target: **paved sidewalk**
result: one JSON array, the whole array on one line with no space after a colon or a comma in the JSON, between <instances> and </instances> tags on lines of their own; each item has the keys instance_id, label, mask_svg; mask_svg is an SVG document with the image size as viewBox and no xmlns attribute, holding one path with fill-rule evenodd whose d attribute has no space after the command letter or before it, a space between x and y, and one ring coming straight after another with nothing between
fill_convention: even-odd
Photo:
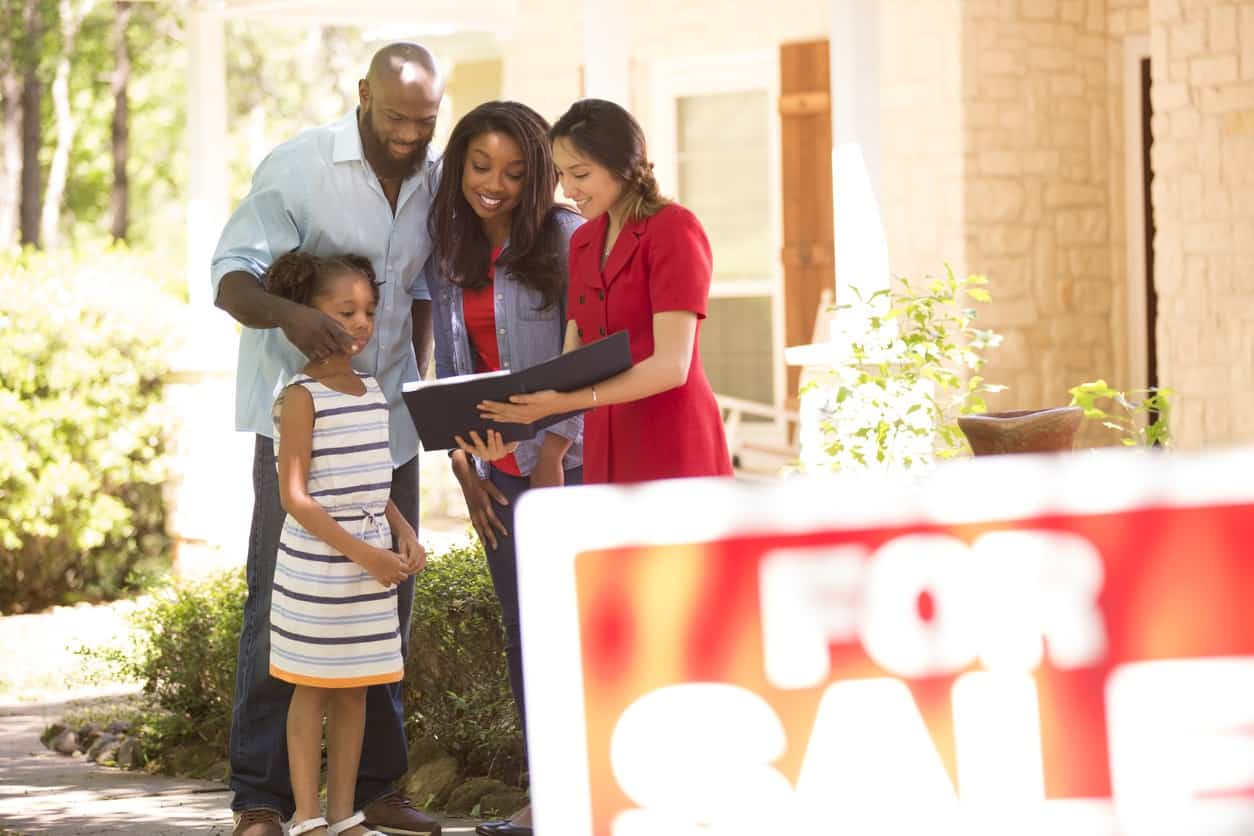
<instances>
[{"instance_id":1,"label":"paved sidewalk","mask_svg":"<svg viewBox=\"0 0 1254 836\"><path fill-rule=\"evenodd\" d=\"M231 833L230 794L226 786L214 782L171 778L98 766L81 759L59 755L44 747L38 738L45 727L62 717L67 703L41 703L37 704L0 706L0 831L7 829L28 836L51 834L58 836L87 836L91 834L127 834L131 836L160 836L164 834L204 834L208 836L226 836ZM466 836L473 833L474 821L448 821L443 832L448 836Z\"/></svg>"}]
</instances>

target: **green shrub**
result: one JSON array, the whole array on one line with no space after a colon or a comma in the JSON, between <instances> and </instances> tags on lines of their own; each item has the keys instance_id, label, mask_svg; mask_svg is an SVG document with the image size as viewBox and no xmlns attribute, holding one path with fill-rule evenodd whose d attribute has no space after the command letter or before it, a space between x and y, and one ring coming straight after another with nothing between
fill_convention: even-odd
<instances>
[{"instance_id":1,"label":"green shrub","mask_svg":"<svg viewBox=\"0 0 1254 836\"><path fill-rule=\"evenodd\" d=\"M149 755L160 761L160 753L189 742L202 743L226 756L233 705L236 663L246 590L243 572L238 570L194 583L176 583L154 592L151 603L131 616L133 628L131 647L89 651L91 655L106 657L118 674L143 684L146 704L141 730Z\"/></svg>"},{"instance_id":2,"label":"green shrub","mask_svg":"<svg viewBox=\"0 0 1254 836\"><path fill-rule=\"evenodd\" d=\"M515 785L525 769L521 736L508 683L499 613L482 548L475 542L432 556L417 583L405 688L408 739L431 738L456 759L463 774L492 776ZM176 584L155 592L151 604L134 614L134 633L130 647L87 651L88 655L105 658L114 672L143 683L147 702L137 728L154 768L172 768L178 751L190 743L203 744L209 762L226 758L233 699L238 642L247 588L241 570L202 582Z\"/></svg>"},{"instance_id":3,"label":"green shrub","mask_svg":"<svg viewBox=\"0 0 1254 836\"><path fill-rule=\"evenodd\" d=\"M122 249L108 248L80 254L0 251L0 613L32 610L52 604L110 597L124 590L132 571L159 565L167 553L162 492L168 422L160 401L179 301L161 287L157 265Z\"/></svg>"},{"instance_id":4,"label":"green shrub","mask_svg":"<svg viewBox=\"0 0 1254 836\"><path fill-rule=\"evenodd\" d=\"M453 548L430 561L417 583L406 678L406 703L409 713L409 735L434 737L468 774L492 776L516 785L525 767L520 728L508 681L499 606L493 590L482 546L476 540Z\"/></svg>"}]
</instances>

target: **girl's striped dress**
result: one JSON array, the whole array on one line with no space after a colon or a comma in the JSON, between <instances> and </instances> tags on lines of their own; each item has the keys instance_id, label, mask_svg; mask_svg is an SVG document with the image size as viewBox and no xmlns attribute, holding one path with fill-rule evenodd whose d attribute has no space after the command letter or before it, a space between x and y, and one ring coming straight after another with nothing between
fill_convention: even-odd
<instances>
[{"instance_id":1,"label":"girl's striped dress","mask_svg":"<svg viewBox=\"0 0 1254 836\"><path fill-rule=\"evenodd\" d=\"M355 687L400 681L403 673L399 628L397 589L383 586L355 563L311 534L289 514L282 530L274 576L270 625L270 672L275 677L294 684L328 688ZM361 374L367 391L359 397L338 392L303 374L291 383L305 387L312 396L315 410L308 493L353 535L381 548L392 548L391 532L385 516L392 475L387 402L374 378ZM275 443L280 446L278 408L275 412Z\"/></svg>"}]
</instances>

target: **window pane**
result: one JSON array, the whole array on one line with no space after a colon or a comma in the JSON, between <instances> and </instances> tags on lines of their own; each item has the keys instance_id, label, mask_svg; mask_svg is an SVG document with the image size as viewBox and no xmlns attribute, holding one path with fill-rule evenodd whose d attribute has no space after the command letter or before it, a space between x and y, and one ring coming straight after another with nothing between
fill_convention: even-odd
<instances>
[{"instance_id":1,"label":"window pane","mask_svg":"<svg viewBox=\"0 0 1254 836\"><path fill-rule=\"evenodd\" d=\"M677 98L678 199L699 217L710 239L714 255L715 280L760 279L773 275L770 219L768 129L770 116L766 91L737 92Z\"/></svg>"},{"instance_id":2,"label":"window pane","mask_svg":"<svg viewBox=\"0 0 1254 836\"><path fill-rule=\"evenodd\" d=\"M770 297L710 298L707 318L701 323L700 340L700 357L712 387L717 393L768 404L774 402L773 377L771 302Z\"/></svg>"}]
</instances>

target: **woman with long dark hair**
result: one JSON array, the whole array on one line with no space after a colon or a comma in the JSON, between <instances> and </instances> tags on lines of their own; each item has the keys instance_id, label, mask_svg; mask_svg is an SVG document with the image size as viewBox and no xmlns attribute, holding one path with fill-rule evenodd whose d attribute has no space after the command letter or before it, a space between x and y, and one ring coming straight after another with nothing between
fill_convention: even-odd
<instances>
[{"instance_id":1,"label":"woman with long dark hair","mask_svg":"<svg viewBox=\"0 0 1254 836\"><path fill-rule=\"evenodd\" d=\"M585 482L625 483L688 476L729 476L732 470L718 406L698 354L699 321L706 316L713 260L707 236L693 213L660 195L639 124L626 110L612 102L590 99L577 102L552 127L553 155L564 194L589 222L571 238L569 308L565 344L567 350L623 329L629 332L634 367L604 382L568 393L550 391L512 397L510 403L481 403L482 416L498 421L527 423L549 415L588 409L585 427Z\"/></svg>"},{"instance_id":2,"label":"woman with long dark hair","mask_svg":"<svg viewBox=\"0 0 1254 836\"><path fill-rule=\"evenodd\" d=\"M571 236L582 221L573 211L555 204L556 176L545 119L520 103L496 101L477 106L455 125L443 156L443 173L429 221L436 267L429 279L432 296L437 376L441 377L502 369L520 370L561 354L568 284L567 257ZM518 497L529 488L578 484L582 479L582 418L576 416L549 427L532 440L506 446L493 431L486 440L472 434L450 457L474 527L483 542L506 630L506 652L511 687L525 728L513 509ZM481 825L478 832L492 836L526 836L531 833L529 809L510 820Z\"/></svg>"}]
</instances>

